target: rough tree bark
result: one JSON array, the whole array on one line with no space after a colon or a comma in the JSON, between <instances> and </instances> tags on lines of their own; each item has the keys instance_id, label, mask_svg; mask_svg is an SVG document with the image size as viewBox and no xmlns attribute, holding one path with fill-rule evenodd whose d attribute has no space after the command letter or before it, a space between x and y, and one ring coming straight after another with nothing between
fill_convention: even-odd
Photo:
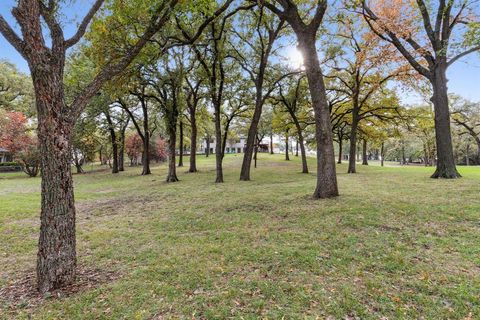
<instances>
[{"instance_id":1,"label":"rough tree bark","mask_svg":"<svg viewBox=\"0 0 480 320\"><path fill-rule=\"evenodd\" d=\"M298 43L298 47L302 53L304 60L304 64L312 100L316 127L315 136L317 144L317 183L316 188L313 194L314 198L328 198L338 196L338 190L336 174L335 159L332 135L329 105L327 101L325 85L316 47L316 36L322 22L327 6L327 1L321 0L317 3L315 13L308 24L303 21L298 10L298 6L292 4L291 1L279 1L282 10L270 2L262 1L262 3L279 16L284 18L292 27L297 37Z\"/></svg>"},{"instance_id":2,"label":"rough tree bark","mask_svg":"<svg viewBox=\"0 0 480 320\"><path fill-rule=\"evenodd\" d=\"M163 2L152 11L153 17L139 40L127 50L124 57L115 62L108 63L74 100L70 106L65 105L63 81L66 51L80 41L93 17L102 5L104 0L96 0L71 38L65 39L60 23L56 19L56 1L44 1L18 0L12 12L22 32L22 39L0 14L0 32L25 59L29 66L35 90L35 95L38 118L38 136L41 155L42 183L42 198L41 203L39 248L37 258L37 285L40 292L46 292L71 283L74 279L76 265L75 212L73 187L70 162L71 142L73 126L89 101L105 82L122 72L138 54L152 36L165 24L178 0ZM44 26L49 29L51 40L51 48L44 41Z\"/></svg>"}]
</instances>

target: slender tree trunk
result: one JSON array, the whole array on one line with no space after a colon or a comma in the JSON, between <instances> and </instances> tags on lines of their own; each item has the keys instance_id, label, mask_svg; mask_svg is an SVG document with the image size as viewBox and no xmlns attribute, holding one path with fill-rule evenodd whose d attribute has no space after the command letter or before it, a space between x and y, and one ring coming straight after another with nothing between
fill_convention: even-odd
<instances>
[{"instance_id":1,"label":"slender tree trunk","mask_svg":"<svg viewBox=\"0 0 480 320\"><path fill-rule=\"evenodd\" d=\"M209 157L210 151L210 140L211 138L208 134L206 142L206 157Z\"/></svg>"},{"instance_id":2,"label":"slender tree trunk","mask_svg":"<svg viewBox=\"0 0 480 320\"><path fill-rule=\"evenodd\" d=\"M367 146L367 140L365 139L363 139L362 157L362 165L368 165L368 161Z\"/></svg>"},{"instance_id":3,"label":"slender tree trunk","mask_svg":"<svg viewBox=\"0 0 480 320\"><path fill-rule=\"evenodd\" d=\"M357 153L356 155L357 142L358 118L358 114L359 110L355 106L352 112L352 121L350 137L349 163L347 173L356 173L356 159Z\"/></svg>"},{"instance_id":4,"label":"slender tree trunk","mask_svg":"<svg viewBox=\"0 0 480 320\"><path fill-rule=\"evenodd\" d=\"M118 161L118 147L116 135L114 128L114 125L110 115L108 111L105 111L104 113L106 117L109 126L109 130L112 147L112 158L113 156L112 173L114 174L119 172Z\"/></svg>"},{"instance_id":5,"label":"slender tree trunk","mask_svg":"<svg viewBox=\"0 0 480 320\"><path fill-rule=\"evenodd\" d=\"M119 159L118 167L119 171L125 171L124 167L125 157L125 132L128 125L126 125L122 127L120 135L119 154L118 160Z\"/></svg>"},{"instance_id":6,"label":"slender tree trunk","mask_svg":"<svg viewBox=\"0 0 480 320\"><path fill-rule=\"evenodd\" d=\"M169 134L169 141L168 146L169 150L168 159L169 164L167 177L166 180L168 182L175 182L179 181L177 176L176 173L176 161L175 157L176 149L176 121L173 123L171 123L167 126L169 126L168 130Z\"/></svg>"},{"instance_id":7,"label":"slender tree trunk","mask_svg":"<svg viewBox=\"0 0 480 320\"><path fill-rule=\"evenodd\" d=\"M272 154L274 154L273 147L273 135L271 132L270 137L270 154L274 155Z\"/></svg>"},{"instance_id":8,"label":"slender tree trunk","mask_svg":"<svg viewBox=\"0 0 480 320\"><path fill-rule=\"evenodd\" d=\"M46 292L63 286L72 283L75 277L76 261L75 211L73 185L70 162L71 158L71 142L73 125L59 117L60 111L64 110L62 77L47 77L43 71L37 74L33 68L32 76L36 89L36 101L38 113L38 134L41 159L41 169L42 175L41 192L40 234L38 246L37 265L37 284L40 292Z\"/></svg>"},{"instance_id":9,"label":"slender tree trunk","mask_svg":"<svg viewBox=\"0 0 480 320\"><path fill-rule=\"evenodd\" d=\"M197 172L196 161L197 138L197 132L196 119L195 110L191 113L191 132L190 163L189 172L194 173L192 172Z\"/></svg>"},{"instance_id":10,"label":"slender tree trunk","mask_svg":"<svg viewBox=\"0 0 480 320\"><path fill-rule=\"evenodd\" d=\"M338 143L339 147L339 152L338 159L337 163L340 164L342 163L342 156L343 140L339 137Z\"/></svg>"},{"instance_id":11,"label":"slender tree trunk","mask_svg":"<svg viewBox=\"0 0 480 320\"><path fill-rule=\"evenodd\" d=\"M381 157L381 165L383 168L384 164L384 159L385 155L384 150L385 152L384 147L384 142L382 142L381 147L381 153L380 151Z\"/></svg>"},{"instance_id":12,"label":"slender tree trunk","mask_svg":"<svg viewBox=\"0 0 480 320\"><path fill-rule=\"evenodd\" d=\"M215 149L216 155L215 153L216 163L216 178L215 183L224 183L223 174L223 169L222 164L223 158L222 145L221 118L220 112L221 108L220 104L217 100L215 107L215 132L216 140Z\"/></svg>"},{"instance_id":13,"label":"slender tree trunk","mask_svg":"<svg viewBox=\"0 0 480 320\"><path fill-rule=\"evenodd\" d=\"M257 168L257 160L258 150L258 146L259 142L257 137L254 150L254 168Z\"/></svg>"},{"instance_id":14,"label":"slender tree trunk","mask_svg":"<svg viewBox=\"0 0 480 320\"><path fill-rule=\"evenodd\" d=\"M144 135L143 144L142 164L143 166L142 175L147 175L151 174L150 165L150 135L148 131L145 131Z\"/></svg>"},{"instance_id":15,"label":"slender tree trunk","mask_svg":"<svg viewBox=\"0 0 480 320\"><path fill-rule=\"evenodd\" d=\"M445 61L443 60L437 64L434 72L435 74L433 82L432 80L433 90L433 94L432 101L434 106L435 116L435 126L437 155L437 163L436 170L431 177L434 178L445 178L449 179L462 177L461 176L456 169L453 152L450 125L450 115L448 101L446 70L447 66Z\"/></svg>"},{"instance_id":16,"label":"slender tree trunk","mask_svg":"<svg viewBox=\"0 0 480 320\"><path fill-rule=\"evenodd\" d=\"M183 161L184 145L184 141L183 125L183 121L180 121L179 128L180 126L180 133L179 150L179 160L178 167L183 167Z\"/></svg>"},{"instance_id":17,"label":"slender tree trunk","mask_svg":"<svg viewBox=\"0 0 480 320\"><path fill-rule=\"evenodd\" d=\"M286 131L285 136L285 160L288 161L290 160L289 155L289 138L288 131Z\"/></svg>"},{"instance_id":18,"label":"slender tree trunk","mask_svg":"<svg viewBox=\"0 0 480 320\"><path fill-rule=\"evenodd\" d=\"M250 125L247 137L244 155L241 169L240 178L241 181L250 181L250 170L252 157L254 150L255 142L259 123L262 111L263 103L262 95L263 95L262 87L256 86L256 98L254 114ZM263 78L261 81L263 82ZM256 81L259 82L260 80Z\"/></svg>"}]
</instances>

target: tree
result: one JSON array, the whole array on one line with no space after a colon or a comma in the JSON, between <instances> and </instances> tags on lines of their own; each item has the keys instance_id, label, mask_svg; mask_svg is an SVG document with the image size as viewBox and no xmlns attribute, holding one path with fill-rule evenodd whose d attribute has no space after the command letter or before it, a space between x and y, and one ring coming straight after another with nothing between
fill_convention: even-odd
<instances>
[{"instance_id":1,"label":"tree","mask_svg":"<svg viewBox=\"0 0 480 320\"><path fill-rule=\"evenodd\" d=\"M348 98L348 102L350 117L350 140L348 173L356 173L356 155L358 130L362 120L374 113L379 117L385 112L390 113L398 107L394 105L376 105L374 111L368 109L372 109L371 99L385 88L386 84L392 80L398 80L408 75L409 68L401 64L396 50L388 44L382 44L378 38L364 23L355 21L355 17L340 13L337 18L338 22L338 29L335 35L339 42L332 45L333 49L337 49L331 70L325 77L331 79L328 89L345 94ZM364 138L363 142L365 150L366 141Z\"/></svg>"},{"instance_id":2,"label":"tree","mask_svg":"<svg viewBox=\"0 0 480 320\"><path fill-rule=\"evenodd\" d=\"M24 142L21 150L16 154L16 158L22 165L24 171L28 176L32 177L36 177L39 173L40 161L40 154L38 146L38 141L36 137L28 137Z\"/></svg>"},{"instance_id":3,"label":"tree","mask_svg":"<svg viewBox=\"0 0 480 320\"><path fill-rule=\"evenodd\" d=\"M143 142L141 138L138 133L131 133L126 136L125 143L125 150L130 160L130 164L131 166L139 164L137 162L139 157L141 156L143 148Z\"/></svg>"},{"instance_id":4,"label":"tree","mask_svg":"<svg viewBox=\"0 0 480 320\"><path fill-rule=\"evenodd\" d=\"M27 115L33 115L34 111L34 101L32 84L30 77L19 72L14 65L6 61L0 60L0 108L9 111L20 111Z\"/></svg>"},{"instance_id":5,"label":"tree","mask_svg":"<svg viewBox=\"0 0 480 320\"><path fill-rule=\"evenodd\" d=\"M316 44L317 33L322 23L324 15L327 9L327 0L319 0L315 6L313 15L309 22L305 22L304 14L299 11L299 7L291 0L282 0L266 1L259 1L260 4L265 6L281 18L287 21L294 31L297 37L298 43L298 47L303 55L306 75L308 80L309 88L314 112L316 131L315 135L317 146L317 183L313 198L328 198L338 196L338 192L331 125L330 118L330 111L327 101L324 80L317 53Z\"/></svg>"},{"instance_id":6,"label":"tree","mask_svg":"<svg viewBox=\"0 0 480 320\"><path fill-rule=\"evenodd\" d=\"M278 83L278 95L273 98L273 100L282 105L291 118L295 126L298 138L298 142L301 151L302 167L302 173L308 173L308 170L303 132L308 123L309 113L308 108L310 103L306 98L306 92L308 89L305 82L305 75L300 75L300 76L288 78Z\"/></svg>"},{"instance_id":7,"label":"tree","mask_svg":"<svg viewBox=\"0 0 480 320\"><path fill-rule=\"evenodd\" d=\"M437 159L437 166L432 178L457 178L461 176L456 169L453 152L450 124L450 119L446 71L449 66L469 54L480 51L480 44L473 41L467 41L471 31L479 23L478 5L476 1L464 0L440 0L428 2L421 0L413 2L397 0L388 2L388 6L383 0L375 0L369 1L361 0L362 16L375 34L383 40L393 45L419 74L426 78L430 82L433 92L431 100L434 106Z\"/></svg>"},{"instance_id":8,"label":"tree","mask_svg":"<svg viewBox=\"0 0 480 320\"><path fill-rule=\"evenodd\" d=\"M205 75L207 86L208 84L209 97L214 109L214 117L216 148L215 152L216 160L216 183L224 183L222 163L223 159L222 147L220 141L222 141L221 114L221 110L224 99L224 89L226 80L225 61L227 54L225 49L226 35L227 30L226 25L231 17L239 11L251 8L253 6L239 6L222 16L220 20L213 21L208 26L208 33L203 42L197 45L193 45L192 49L196 58L199 62ZM188 33L188 28L177 20L177 27L182 30L182 34L186 40L191 41L194 37ZM233 0L229 0L224 5L225 11L233 2Z\"/></svg>"},{"instance_id":9,"label":"tree","mask_svg":"<svg viewBox=\"0 0 480 320\"><path fill-rule=\"evenodd\" d=\"M4 111L0 110L0 146L6 149L10 152L14 154L22 150L23 146L29 143L29 138L27 134L27 123L28 119L22 112L16 111Z\"/></svg>"},{"instance_id":10,"label":"tree","mask_svg":"<svg viewBox=\"0 0 480 320\"><path fill-rule=\"evenodd\" d=\"M274 83L276 79L270 79L269 75L278 76L273 72L266 73L271 55L275 54L277 48L274 45L276 40L278 39L285 24L284 18L278 18L276 15L272 14L261 5L258 10L251 10L243 13L239 18L243 22L234 25L231 31L235 34L235 38L231 41L232 56L246 73L248 78L253 84L255 91L255 103L254 110L248 132L241 170L240 176L240 180L245 181L250 180L250 172L252 157L257 139L258 125L261 117L263 105L275 87Z\"/></svg>"},{"instance_id":11,"label":"tree","mask_svg":"<svg viewBox=\"0 0 480 320\"><path fill-rule=\"evenodd\" d=\"M122 72L133 60L147 43L150 38L167 23L178 0L168 0L156 2L149 6L150 18L141 35L125 53L104 65L95 77L73 101L68 107L65 103L63 78L64 74L66 51L81 40L90 22L102 5L105 0L96 0L71 38L65 39L61 24L58 19L58 1L45 2L38 0L19 0L12 10L13 15L20 27L22 35L18 35L0 14L0 32L6 39L22 56L28 62L35 91L35 96L38 119L38 133L41 157L42 189L41 222L37 264L37 285L40 292L46 292L63 286L72 282L75 277L76 261L75 210L70 162L70 143L74 125L90 99L95 95L105 82ZM45 41L43 27L48 29L51 41L50 48Z\"/></svg>"},{"instance_id":12,"label":"tree","mask_svg":"<svg viewBox=\"0 0 480 320\"><path fill-rule=\"evenodd\" d=\"M187 120L190 124L191 130L191 134L190 139L191 143L190 148L190 156L189 173L197 172L196 159L198 127L197 126L197 112L201 105L201 100L203 99L203 95L201 91L203 80L198 74L198 72L193 72L198 70L198 66L196 64L192 63L191 67L187 75L185 80L186 86L185 85L186 96L187 114L188 112Z\"/></svg>"},{"instance_id":13,"label":"tree","mask_svg":"<svg viewBox=\"0 0 480 320\"><path fill-rule=\"evenodd\" d=\"M474 142L477 146L477 153L475 161L478 165L480 162L480 103L474 103L461 98L456 96L452 96L450 97L452 108L452 119L455 125L460 128L460 135L469 135ZM468 162L468 153L466 156Z\"/></svg>"}]
</instances>

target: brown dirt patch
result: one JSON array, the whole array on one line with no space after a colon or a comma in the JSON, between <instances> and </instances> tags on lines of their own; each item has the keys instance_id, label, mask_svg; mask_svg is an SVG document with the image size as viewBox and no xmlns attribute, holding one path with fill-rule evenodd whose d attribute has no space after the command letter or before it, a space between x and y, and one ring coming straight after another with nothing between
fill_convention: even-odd
<instances>
[{"instance_id":1,"label":"brown dirt patch","mask_svg":"<svg viewBox=\"0 0 480 320\"><path fill-rule=\"evenodd\" d=\"M15 314L18 310L28 311L40 305L48 300L65 298L75 294L93 289L103 284L108 283L120 278L119 274L112 271L95 268L90 268L79 266L77 269L76 279L74 283L61 289L54 290L45 294L40 294L36 288L36 276L34 272L29 272L4 286L0 288L0 314Z\"/></svg>"}]
</instances>

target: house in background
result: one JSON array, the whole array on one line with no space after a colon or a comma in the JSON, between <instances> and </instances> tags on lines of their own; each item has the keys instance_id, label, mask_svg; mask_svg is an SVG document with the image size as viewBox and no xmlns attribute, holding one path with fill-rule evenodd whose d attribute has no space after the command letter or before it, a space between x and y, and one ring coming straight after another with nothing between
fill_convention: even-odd
<instances>
[{"instance_id":1,"label":"house in background","mask_svg":"<svg viewBox=\"0 0 480 320\"><path fill-rule=\"evenodd\" d=\"M13 161L13 156L8 150L1 147L0 148L0 163L11 162Z\"/></svg>"},{"instance_id":2,"label":"house in background","mask_svg":"<svg viewBox=\"0 0 480 320\"><path fill-rule=\"evenodd\" d=\"M231 154L244 153L246 146L246 137L241 137L234 140L228 139L225 148L225 154ZM269 152L269 143L262 143L263 141L260 142L258 152ZM212 138L208 146L210 149L209 154L215 154L216 142L214 138ZM207 153L207 143L206 139L202 141L200 148L200 153Z\"/></svg>"},{"instance_id":3,"label":"house in background","mask_svg":"<svg viewBox=\"0 0 480 320\"><path fill-rule=\"evenodd\" d=\"M243 137L236 139L233 141L229 141L230 139L227 140L225 148L225 154L242 153L244 153L245 146L246 142L246 138ZM213 137L210 141L208 148L209 147L210 149L209 154L214 154L215 152L216 145L216 141ZM207 143L206 139L202 141L200 148L200 153L207 153Z\"/></svg>"}]
</instances>

